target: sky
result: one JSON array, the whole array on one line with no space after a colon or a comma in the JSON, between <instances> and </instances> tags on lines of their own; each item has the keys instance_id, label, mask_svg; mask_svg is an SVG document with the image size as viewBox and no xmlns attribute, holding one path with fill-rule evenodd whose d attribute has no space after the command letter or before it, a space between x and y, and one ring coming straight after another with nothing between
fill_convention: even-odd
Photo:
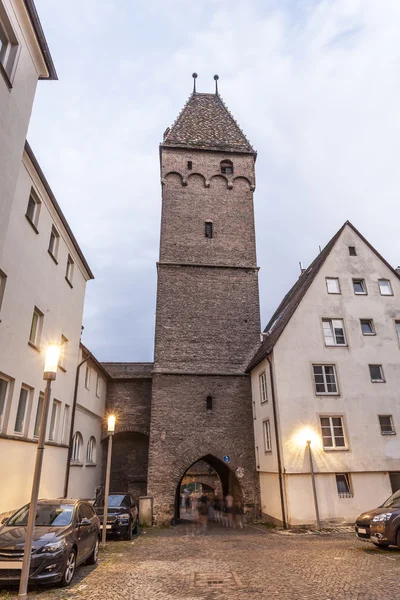
<instances>
[{"instance_id":1,"label":"sky","mask_svg":"<svg viewBox=\"0 0 400 600\"><path fill-rule=\"evenodd\" d=\"M203 0L195 2L184 0L67 0L35 0L59 78L56 82L39 81L28 138L64 213L94 273L96 280L88 282L85 306L83 342L103 361L152 361L153 355L156 287L156 262L158 258L161 202L158 147L165 129L172 124L192 91L192 72L198 72L197 91L214 92L213 74L218 73L221 96L258 152L256 167L257 186L255 194L256 227L262 327L299 275L299 260L306 267L346 220L350 220L394 267L400 264L399 216L400 158L400 2L394 0Z\"/></svg>"}]
</instances>

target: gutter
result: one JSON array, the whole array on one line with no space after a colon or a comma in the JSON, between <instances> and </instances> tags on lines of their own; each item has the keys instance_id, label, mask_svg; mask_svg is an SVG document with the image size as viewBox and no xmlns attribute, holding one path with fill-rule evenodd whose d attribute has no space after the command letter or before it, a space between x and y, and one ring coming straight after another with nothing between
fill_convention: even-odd
<instances>
[{"instance_id":1,"label":"gutter","mask_svg":"<svg viewBox=\"0 0 400 600\"><path fill-rule=\"evenodd\" d=\"M34 0L24 0L24 4L30 20L38 43L44 59L49 75L48 77L41 76L40 79L57 80L58 78L52 58L50 52L43 30L34 2Z\"/></svg>"},{"instance_id":2,"label":"gutter","mask_svg":"<svg viewBox=\"0 0 400 600\"><path fill-rule=\"evenodd\" d=\"M287 529L286 513L285 509L284 496L283 484L282 463L279 434L277 418L276 405L275 387L273 375L272 363L268 354L266 357L268 361L269 365L270 378L272 394L273 417L274 423L277 455L279 484L281 507L282 517L282 521L284 529Z\"/></svg>"}]
</instances>

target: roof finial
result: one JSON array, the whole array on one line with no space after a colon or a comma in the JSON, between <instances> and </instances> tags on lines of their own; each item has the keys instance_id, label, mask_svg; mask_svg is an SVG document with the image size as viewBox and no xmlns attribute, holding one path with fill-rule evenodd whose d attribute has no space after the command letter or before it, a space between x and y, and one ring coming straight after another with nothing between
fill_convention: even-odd
<instances>
[{"instance_id":1,"label":"roof finial","mask_svg":"<svg viewBox=\"0 0 400 600\"><path fill-rule=\"evenodd\" d=\"M214 75L215 85L215 94L218 95L218 83L219 77L216 73L216 75Z\"/></svg>"},{"instance_id":2,"label":"roof finial","mask_svg":"<svg viewBox=\"0 0 400 600\"><path fill-rule=\"evenodd\" d=\"M193 84L193 93L196 93L196 80L198 76L197 73L194 72L192 75L194 81Z\"/></svg>"}]
</instances>

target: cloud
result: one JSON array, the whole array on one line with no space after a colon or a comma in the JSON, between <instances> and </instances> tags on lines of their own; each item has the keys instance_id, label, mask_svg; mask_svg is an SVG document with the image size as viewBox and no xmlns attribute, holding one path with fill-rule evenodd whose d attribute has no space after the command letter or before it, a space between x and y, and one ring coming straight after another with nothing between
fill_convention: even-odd
<instances>
[{"instance_id":1,"label":"cloud","mask_svg":"<svg viewBox=\"0 0 400 600\"><path fill-rule=\"evenodd\" d=\"M398 216L400 128L398 115L400 43L398 32L400 5L396 0L267 1L207 0L189 5L182 0L150 0L145 3L93 1L60 3L56 14L51 0L37 0L37 5L61 81L39 85L29 137L61 205L98 279L89 284L85 313L85 342L104 360L151 360L152 354L155 296L155 263L158 253L160 209L160 195L158 146L165 128L173 122L191 91L191 72L199 72L198 90L213 91L213 73L219 73L221 95L258 152L256 204L257 243L263 324L299 274L298 260L307 265L346 219L350 219L391 263L400 263Z\"/></svg>"}]
</instances>

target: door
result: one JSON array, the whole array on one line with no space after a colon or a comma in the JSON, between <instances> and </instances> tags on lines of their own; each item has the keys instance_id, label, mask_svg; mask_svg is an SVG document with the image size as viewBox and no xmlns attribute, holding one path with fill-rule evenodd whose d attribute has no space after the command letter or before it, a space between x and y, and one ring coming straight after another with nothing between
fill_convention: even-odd
<instances>
[{"instance_id":1,"label":"door","mask_svg":"<svg viewBox=\"0 0 400 600\"><path fill-rule=\"evenodd\" d=\"M94 523L91 523L91 525L81 525L83 519L89 519L87 512L85 503L78 506L78 525L77 529L78 555L78 561L79 563L83 561L90 555L93 545L92 541L93 535L93 529L95 529Z\"/></svg>"},{"instance_id":2,"label":"door","mask_svg":"<svg viewBox=\"0 0 400 600\"><path fill-rule=\"evenodd\" d=\"M394 493L399 490L400 490L400 472L390 472L389 475L393 494Z\"/></svg>"}]
</instances>

